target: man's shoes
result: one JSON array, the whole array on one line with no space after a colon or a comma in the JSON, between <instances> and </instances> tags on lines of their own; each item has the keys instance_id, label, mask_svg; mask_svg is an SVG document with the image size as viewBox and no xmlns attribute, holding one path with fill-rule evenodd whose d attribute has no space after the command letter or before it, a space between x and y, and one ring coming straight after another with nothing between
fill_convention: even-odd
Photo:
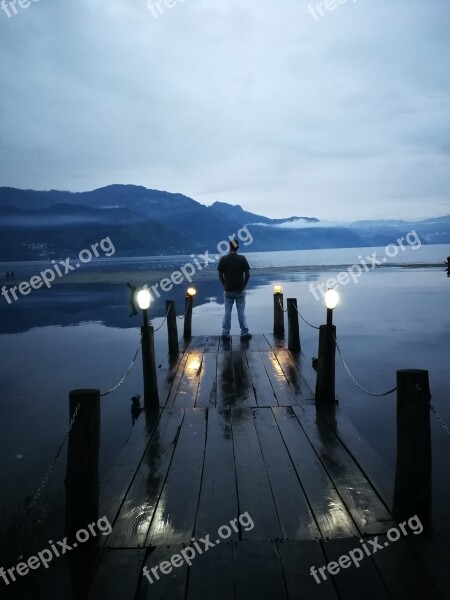
<instances>
[{"instance_id":1,"label":"man's shoes","mask_svg":"<svg viewBox=\"0 0 450 600\"><path fill-rule=\"evenodd\" d=\"M231 338L232 337L228 334L222 334L222 336L221 336L223 341L229 341Z\"/></svg>"},{"instance_id":2,"label":"man's shoes","mask_svg":"<svg viewBox=\"0 0 450 600\"><path fill-rule=\"evenodd\" d=\"M249 333L245 334L240 336L240 340L243 341L252 339L252 335Z\"/></svg>"}]
</instances>

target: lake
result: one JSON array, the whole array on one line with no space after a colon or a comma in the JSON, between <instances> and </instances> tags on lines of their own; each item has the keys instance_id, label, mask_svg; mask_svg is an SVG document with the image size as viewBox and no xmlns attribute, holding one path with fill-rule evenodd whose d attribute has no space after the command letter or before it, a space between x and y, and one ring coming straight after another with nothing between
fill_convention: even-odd
<instances>
[{"instance_id":1,"label":"lake","mask_svg":"<svg viewBox=\"0 0 450 600\"><path fill-rule=\"evenodd\" d=\"M140 317L130 317L129 290L125 283L152 285L191 258L178 256L100 259L61 279L50 289L35 290L10 304L0 298L0 350L2 358L0 381L1 520L3 526L20 513L24 503L36 491L66 431L68 419L68 392L75 388L100 388L103 392L116 384L126 371L139 344ZM408 248L378 267L362 272L358 278L340 286L340 302L334 313L338 341L345 359L357 380L372 392L382 392L395 387L395 370L405 368L429 369L432 402L445 421L450 424L448 369L450 358L449 279L442 263L450 253L450 245ZM273 313L273 284L281 283L285 297L297 297L300 313L312 324L319 325L325 322L326 312L318 287L369 255L385 256L383 248L362 248L263 253L250 253L243 249L253 269L247 294L247 320L252 333L271 333ZM388 465L395 468L395 395L379 398L366 395L354 385L337 356L336 388L341 408ZM101 474L106 473L131 433L130 397L142 391L142 371L140 354L129 376L117 391L102 400ZM220 334L223 309L222 294L214 264L194 277L193 283L197 289L193 319L193 335ZM450 437L432 416L434 497L434 517L440 528L450 532L448 513L450 494L447 478L450 467ZM61 519L64 496L64 452L43 495L43 511ZM180 285L155 300L148 312L156 329L163 323L166 299L176 300L178 314L182 315L186 285ZM49 266L49 262L0 263L0 272L14 270L16 282L26 280ZM318 332L300 321L302 349L308 359L317 355ZM168 350L165 325L155 335L157 365L165 361ZM232 333L240 333L234 313Z\"/></svg>"}]
</instances>

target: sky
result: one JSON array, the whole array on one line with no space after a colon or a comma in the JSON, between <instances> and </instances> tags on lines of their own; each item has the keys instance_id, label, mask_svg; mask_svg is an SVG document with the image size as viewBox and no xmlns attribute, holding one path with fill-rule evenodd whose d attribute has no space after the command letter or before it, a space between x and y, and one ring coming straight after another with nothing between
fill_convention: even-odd
<instances>
[{"instance_id":1,"label":"sky","mask_svg":"<svg viewBox=\"0 0 450 600\"><path fill-rule=\"evenodd\" d=\"M115 183L133 184L185 194L208 206L216 200L241 205L247 210L272 217L307 216L330 221L389 218L423 218L450 214L450 2L439 0L326 0L328 4L295 0L168 0L149 4L147 0L35 0L11 7L6 0L0 13L0 186L84 191Z\"/></svg>"}]
</instances>

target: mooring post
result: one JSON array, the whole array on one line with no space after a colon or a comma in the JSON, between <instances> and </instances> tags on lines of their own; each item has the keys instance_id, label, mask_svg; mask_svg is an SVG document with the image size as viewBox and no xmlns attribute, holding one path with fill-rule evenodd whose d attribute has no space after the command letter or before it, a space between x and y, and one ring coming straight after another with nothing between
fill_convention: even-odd
<instances>
[{"instance_id":1,"label":"mooring post","mask_svg":"<svg viewBox=\"0 0 450 600\"><path fill-rule=\"evenodd\" d=\"M98 520L99 492L99 461L100 439L100 391L96 389L80 389L69 392L69 420L71 420L78 406L78 411L69 435L65 483L66 491L66 528L67 536L72 540L77 531L84 529L90 524Z\"/></svg>"},{"instance_id":2,"label":"mooring post","mask_svg":"<svg viewBox=\"0 0 450 600\"><path fill-rule=\"evenodd\" d=\"M175 302L171 300L166 300L167 322L168 334L169 354L179 354L179 348L177 326L177 319L175 306Z\"/></svg>"},{"instance_id":3,"label":"mooring post","mask_svg":"<svg viewBox=\"0 0 450 600\"><path fill-rule=\"evenodd\" d=\"M283 300L283 293L279 292L274 292L274 327L273 332L276 337L280 338L284 337L285 332L284 323Z\"/></svg>"},{"instance_id":4,"label":"mooring post","mask_svg":"<svg viewBox=\"0 0 450 600\"><path fill-rule=\"evenodd\" d=\"M188 294L185 299L185 310L184 327L184 331L183 336L186 340L192 337L192 322L193 306L193 302L194 296Z\"/></svg>"},{"instance_id":5,"label":"mooring post","mask_svg":"<svg viewBox=\"0 0 450 600\"><path fill-rule=\"evenodd\" d=\"M417 515L424 527L429 527L431 523L432 465L430 419L430 395L428 370L397 370L397 457L395 481L393 514L397 521L408 519Z\"/></svg>"},{"instance_id":6,"label":"mooring post","mask_svg":"<svg viewBox=\"0 0 450 600\"><path fill-rule=\"evenodd\" d=\"M154 342L154 328L149 323L147 310L143 309L143 325L141 328L141 343L143 370L144 398L144 407L147 412L159 407L159 400Z\"/></svg>"},{"instance_id":7,"label":"mooring post","mask_svg":"<svg viewBox=\"0 0 450 600\"><path fill-rule=\"evenodd\" d=\"M301 348L299 324L297 306L297 298L288 298L287 301L288 330L288 349L292 352L299 352Z\"/></svg>"},{"instance_id":8,"label":"mooring post","mask_svg":"<svg viewBox=\"0 0 450 600\"><path fill-rule=\"evenodd\" d=\"M319 335L319 342L316 385L315 394L315 399L317 403L331 404L335 404L335 378L336 326L327 324L320 326Z\"/></svg>"}]
</instances>

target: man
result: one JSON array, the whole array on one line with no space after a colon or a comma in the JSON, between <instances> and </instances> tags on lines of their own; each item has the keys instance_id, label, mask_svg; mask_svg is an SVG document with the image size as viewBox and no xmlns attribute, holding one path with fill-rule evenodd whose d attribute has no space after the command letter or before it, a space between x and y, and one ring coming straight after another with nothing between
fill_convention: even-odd
<instances>
[{"instance_id":1,"label":"man","mask_svg":"<svg viewBox=\"0 0 450 600\"><path fill-rule=\"evenodd\" d=\"M238 255L237 251L239 247L239 241L235 239L230 241L230 252L226 255L221 257L218 266L219 278L224 288L224 294L225 312L222 325L222 335L223 339L229 339L231 326L231 314L234 302L236 302L237 311L239 323L241 330L241 340L247 340L252 338L247 326L245 314L245 300L246 294L245 289L250 277L250 268L247 259L242 255Z\"/></svg>"}]
</instances>

